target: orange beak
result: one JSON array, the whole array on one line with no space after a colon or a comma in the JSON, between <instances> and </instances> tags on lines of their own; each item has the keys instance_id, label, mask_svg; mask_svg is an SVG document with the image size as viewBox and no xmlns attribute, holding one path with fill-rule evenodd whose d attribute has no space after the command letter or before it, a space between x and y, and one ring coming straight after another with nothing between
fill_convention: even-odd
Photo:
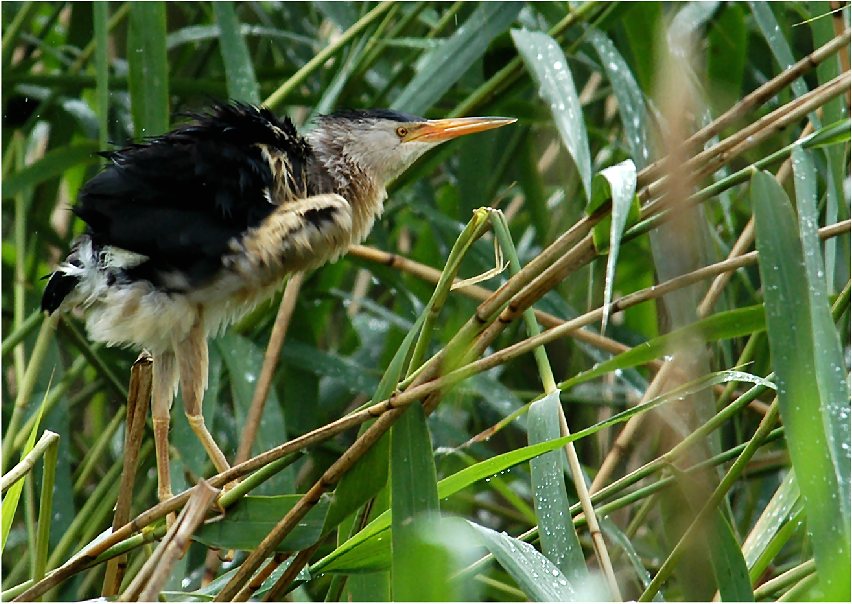
<instances>
[{"instance_id":1,"label":"orange beak","mask_svg":"<svg viewBox=\"0 0 852 604\"><path fill-rule=\"evenodd\" d=\"M425 142L441 142L462 136L496 128L516 122L517 118L493 117L470 117L466 118L451 118L428 121L411 129L403 139L404 142L416 141Z\"/></svg>"}]
</instances>

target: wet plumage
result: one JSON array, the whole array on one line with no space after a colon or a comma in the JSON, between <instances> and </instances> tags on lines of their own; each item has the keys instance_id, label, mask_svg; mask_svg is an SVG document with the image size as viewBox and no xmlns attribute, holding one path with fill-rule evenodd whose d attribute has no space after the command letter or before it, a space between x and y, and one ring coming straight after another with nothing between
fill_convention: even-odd
<instances>
[{"instance_id":1,"label":"wet plumage","mask_svg":"<svg viewBox=\"0 0 852 604\"><path fill-rule=\"evenodd\" d=\"M259 302L269 297L289 273L315 268L342 255L351 244L363 241L381 211L387 184L429 149L450 138L507 124L514 120L499 118L464 118L453 120L430 120L390 110L346 111L317 118L314 128L303 137L288 118L278 118L268 109L237 103L217 105L167 134L103 154L110 163L82 187L73 212L87 224L87 232L73 243L70 254L49 279L41 304L47 313L78 307L86 312L86 328L92 340L147 349L154 355L153 415L159 468L167 459L168 414L179 381L189 420L220 472L228 463L202 422L201 401L207 380L207 337L242 316ZM160 468L160 498L170 494L167 470Z\"/></svg>"}]
</instances>

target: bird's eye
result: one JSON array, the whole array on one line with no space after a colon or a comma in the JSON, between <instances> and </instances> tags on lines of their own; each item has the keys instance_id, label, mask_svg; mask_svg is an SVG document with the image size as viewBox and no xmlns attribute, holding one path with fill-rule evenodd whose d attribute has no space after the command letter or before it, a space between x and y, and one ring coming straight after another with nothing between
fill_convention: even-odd
<instances>
[{"instance_id":1,"label":"bird's eye","mask_svg":"<svg viewBox=\"0 0 852 604\"><path fill-rule=\"evenodd\" d=\"M401 126L396 129L396 134L401 138L405 137L408 133L408 132L407 128Z\"/></svg>"}]
</instances>

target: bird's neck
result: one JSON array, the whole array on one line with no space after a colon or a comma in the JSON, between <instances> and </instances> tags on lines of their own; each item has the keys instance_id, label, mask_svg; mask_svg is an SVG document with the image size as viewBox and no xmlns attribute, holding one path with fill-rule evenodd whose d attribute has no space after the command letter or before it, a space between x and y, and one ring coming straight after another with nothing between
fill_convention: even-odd
<instances>
[{"instance_id":1,"label":"bird's neck","mask_svg":"<svg viewBox=\"0 0 852 604\"><path fill-rule=\"evenodd\" d=\"M310 138L313 152L309 166L312 178L308 180L318 184L318 189L312 194L335 193L340 195L351 204L353 221L352 243L361 243L369 233L376 218L380 216L383 209L383 203L387 196L385 185L376 178L345 153L344 149L333 141L316 136Z\"/></svg>"}]
</instances>

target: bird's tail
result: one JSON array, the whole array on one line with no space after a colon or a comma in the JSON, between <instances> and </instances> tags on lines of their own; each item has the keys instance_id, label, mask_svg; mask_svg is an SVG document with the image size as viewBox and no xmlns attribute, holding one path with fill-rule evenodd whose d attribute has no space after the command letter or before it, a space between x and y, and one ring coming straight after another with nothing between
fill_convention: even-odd
<instances>
[{"instance_id":1,"label":"bird's tail","mask_svg":"<svg viewBox=\"0 0 852 604\"><path fill-rule=\"evenodd\" d=\"M67 273L60 268L50 275L41 300L41 310L51 314L57 310L68 295L76 288L80 281L80 276Z\"/></svg>"},{"instance_id":2,"label":"bird's tail","mask_svg":"<svg viewBox=\"0 0 852 604\"><path fill-rule=\"evenodd\" d=\"M88 236L84 235L75 242L69 255L63 263L50 275L42 297L41 309L51 314L60 308L66 299L73 304L77 302L80 294L78 287L84 279L92 264L97 262L91 240Z\"/></svg>"}]
</instances>

